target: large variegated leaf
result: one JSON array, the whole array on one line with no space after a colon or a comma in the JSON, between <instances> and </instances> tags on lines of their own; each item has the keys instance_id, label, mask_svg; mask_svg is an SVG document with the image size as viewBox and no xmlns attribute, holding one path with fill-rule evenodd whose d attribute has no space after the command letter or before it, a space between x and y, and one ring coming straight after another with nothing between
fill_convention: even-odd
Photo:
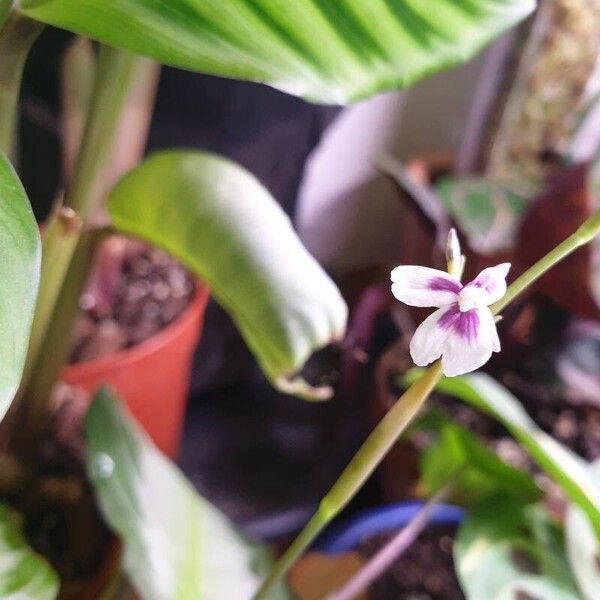
<instances>
[{"instance_id":1,"label":"large variegated leaf","mask_svg":"<svg viewBox=\"0 0 600 600\"><path fill-rule=\"evenodd\" d=\"M266 82L288 92L325 103L345 103L380 91L403 87L432 72L466 60L491 39L529 14L536 5L533 0L65 0L17 0L20 10L32 18L86 35L112 46L124 48L173 66L230 77Z\"/></svg>"},{"instance_id":2,"label":"large variegated leaf","mask_svg":"<svg viewBox=\"0 0 600 600\"><path fill-rule=\"evenodd\" d=\"M15 172L4 155L0 151L0 420L3 418L10 405L20 381L24 365L39 282L41 250L38 228L25 192Z\"/></svg>"},{"instance_id":3,"label":"large variegated leaf","mask_svg":"<svg viewBox=\"0 0 600 600\"><path fill-rule=\"evenodd\" d=\"M109 194L108 209L116 228L146 240L168 251L206 282L214 296L230 314L268 377L283 391L320 398L330 396L329 388L312 389L302 379L291 379L315 349L341 337L345 328L347 309L336 287L303 246L293 230L289 220L268 192L251 174L231 161L209 153L189 151L166 151L153 155L124 177Z\"/></svg>"},{"instance_id":4,"label":"large variegated leaf","mask_svg":"<svg viewBox=\"0 0 600 600\"><path fill-rule=\"evenodd\" d=\"M22 533L16 516L7 505L0 503L0 598L8 600L53 600L58 595L59 583L58 577L46 561L32 550Z\"/></svg>"},{"instance_id":5,"label":"large variegated leaf","mask_svg":"<svg viewBox=\"0 0 600 600\"><path fill-rule=\"evenodd\" d=\"M124 569L139 593L146 600L220 600L225 599L248 600L261 580L261 571L269 567L270 557L265 547L251 544L237 534L224 515L198 495L174 464L161 454L108 390L102 388L96 395L86 416L86 431L88 444L87 463L88 473L107 524L122 538L124 545ZM285 598L285 592L280 589L276 598Z\"/></svg>"}]
</instances>

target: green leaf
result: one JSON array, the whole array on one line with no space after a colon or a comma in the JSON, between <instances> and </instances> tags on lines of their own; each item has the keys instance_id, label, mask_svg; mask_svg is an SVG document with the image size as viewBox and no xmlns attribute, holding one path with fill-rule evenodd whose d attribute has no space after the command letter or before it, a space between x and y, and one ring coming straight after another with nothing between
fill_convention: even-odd
<instances>
[{"instance_id":1,"label":"green leaf","mask_svg":"<svg viewBox=\"0 0 600 600\"><path fill-rule=\"evenodd\" d=\"M31 549L22 533L18 523L16 514L12 512L8 505L0 502L0 597L7 600L51 600L57 597L59 588L59 580L56 574L46 561Z\"/></svg>"},{"instance_id":2,"label":"green leaf","mask_svg":"<svg viewBox=\"0 0 600 600\"><path fill-rule=\"evenodd\" d=\"M600 542L589 520L583 511L572 503L568 510L565 523L568 559L580 589L586 600L597 600L600 589ZM593 475L600 486L600 460L596 460L591 468Z\"/></svg>"},{"instance_id":3,"label":"green leaf","mask_svg":"<svg viewBox=\"0 0 600 600\"><path fill-rule=\"evenodd\" d=\"M436 389L470 404L497 419L525 449L536 463L562 487L571 500L581 508L590 520L596 532L600 535L600 486L591 475L588 463L540 429L527 413L519 401L506 388L484 373L474 373L462 377L442 378ZM407 382L416 377L422 370L413 369Z\"/></svg>"},{"instance_id":4,"label":"green leaf","mask_svg":"<svg viewBox=\"0 0 600 600\"><path fill-rule=\"evenodd\" d=\"M303 247L286 216L264 187L248 172L229 160L209 153L189 151L167 151L153 155L124 177L109 194L108 210L118 230L140 237L170 252L208 284L214 297L231 315L263 370L280 390L318 399L328 398L332 393L329 387L313 389L300 379L293 377L314 350L342 337L346 325L347 309L335 285Z\"/></svg>"},{"instance_id":5,"label":"green leaf","mask_svg":"<svg viewBox=\"0 0 600 600\"><path fill-rule=\"evenodd\" d=\"M0 151L0 286L2 290L0 294L0 420L5 416L19 384L24 365L39 283L41 254L38 228L25 192L16 174L7 159Z\"/></svg>"},{"instance_id":6,"label":"green leaf","mask_svg":"<svg viewBox=\"0 0 600 600\"><path fill-rule=\"evenodd\" d=\"M527 507L514 497L503 495L498 495L487 499L472 509L458 530L454 546L454 556L457 573L467 600L511 600L522 597L542 598L546 600L580 600L564 554L563 532L540 507Z\"/></svg>"},{"instance_id":7,"label":"green leaf","mask_svg":"<svg viewBox=\"0 0 600 600\"><path fill-rule=\"evenodd\" d=\"M436 187L436 191L447 212L455 221L459 229L468 238L469 246L478 253L488 255L511 249L515 243L521 218L528 203L529 192L525 190L513 190L507 186L481 178L472 177L464 178L447 177L440 180Z\"/></svg>"},{"instance_id":8,"label":"green leaf","mask_svg":"<svg viewBox=\"0 0 600 600\"><path fill-rule=\"evenodd\" d=\"M435 71L465 61L496 36L528 15L536 7L533 0L360 0L176 0L21 0L16 2L22 12L35 19L83 34L112 46L127 49L176 67L230 77L265 82L293 94L324 103L343 103L365 97L376 92L404 87Z\"/></svg>"},{"instance_id":9,"label":"green leaf","mask_svg":"<svg viewBox=\"0 0 600 600\"><path fill-rule=\"evenodd\" d=\"M86 417L86 430L88 446L87 468L100 508L109 527L124 540L124 568L140 595L146 600L218 600L226 598L248 599L260 582L262 571L269 568L270 558L265 547L250 544L236 533L223 514L198 495L182 474L165 456L161 454L108 390L102 389L97 392Z\"/></svg>"},{"instance_id":10,"label":"green leaf","mask_svg":"<svg viewBox=\"0 0 600 600\"><path fill-rule=\"evenodd\" d=\"M454 501L467 505L475 503L492 494L502 492L514 494L524 501L531 502L538 500L542 497L542 493L530 475L505 463L466 429L453 423L445 423L438 431L438 439L421 454L421 478L429 496L452 478L452 497Z\"/></svg>"}]
</instances>

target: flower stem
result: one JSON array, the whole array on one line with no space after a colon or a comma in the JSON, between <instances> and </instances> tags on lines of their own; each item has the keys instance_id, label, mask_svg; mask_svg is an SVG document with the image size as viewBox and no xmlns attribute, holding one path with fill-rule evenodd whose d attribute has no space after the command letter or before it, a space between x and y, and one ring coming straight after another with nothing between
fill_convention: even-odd
<instances>
[{"instance_id":1,"label":"flower stem","mask_svg":"<svg viewBox=\"0 0 600 600\"><path fill-rule=\"evenodd\" d=\"M305 551L320 532L346 505L362 486L397 440L400 435L416 415L430 393L441 379L441 363L437 360L399 399L379 423L352 459L331 489L322 500L317 511L300 534L279 560L255 596L256 600L268 598L268 594L273 585L283 576L301 554Z\"/></svg>"},{"instance_id":2,"label":"flower stem","mask_svg":"<svg viewBox=\"0 0 600 600\"><path fill-rule=\"evenodd\" d=\"M495 316L504 308L518 295L556 264L580 247L590 242L600 231L600 209L590 217L570 236L537 262L521 275L509 286L505 295L498 301L489 307Z\"/></svg>"},{"instance_id":3,"label":"flower stem","mask_svg":"<svg viewBox=\"0 0 600 600\"><path fill-rule=\"evenodd\" d=\"M378 424L349 463L329 492L322 500L317 511L296 539L278 561L254 597L255 600L266 600L273 587L310 545L317 536L353 497L381 461L416 415L441 378L441 367L439 359L429 367L418 380L410 386ZM581 225L578 230L555 248L514 281L508 288L505 297L490 307L495 315L528 286L554 265L581 246L591 241L600 231L600 210Z\"/></svg>"}]
</instances>

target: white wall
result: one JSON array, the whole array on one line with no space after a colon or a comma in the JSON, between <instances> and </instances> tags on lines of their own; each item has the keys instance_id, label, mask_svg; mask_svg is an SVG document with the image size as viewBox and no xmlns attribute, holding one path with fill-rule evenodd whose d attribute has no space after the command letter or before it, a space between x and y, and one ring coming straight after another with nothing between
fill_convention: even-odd
<instances>
[{"instance_id":1,"label":"white wall","mask_svg":"<svg viewBox=\"0 0 600 600\"><path fill-rule=\"evenodd\" d=\"M398 225L398 200L390 183L376 173L370 162L371 157L384 149L403 160L425 153L446 150L455 151L458 147L476 84L485 56L479 56L469 64L431 77L405 92L383 94L344 109L332 124L308 162L299 196L296 220L300 236L309 249L322 263L338 272L365 265L385 256L387 248L393 247Z\"/></svg>"}]
</instances>

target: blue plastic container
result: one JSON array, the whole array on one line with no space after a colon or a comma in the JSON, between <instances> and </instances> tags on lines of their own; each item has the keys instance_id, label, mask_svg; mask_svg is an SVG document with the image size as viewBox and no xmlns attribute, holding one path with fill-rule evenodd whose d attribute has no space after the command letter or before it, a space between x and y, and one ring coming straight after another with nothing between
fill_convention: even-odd
<instances>
[{"instance_id":1,"label":"blue plastic container","mask_svg":"<svg viewBox=\"0 0 600 600\"><path fill-rule=\"evenodd\" d=\"M331 554L335 554L354 550L365 537L397 531L406 525L424 504L419 501L412 501L387 505L364 510L348 520L332 526L321 535L311 549ZM438 504L430 519L430 525L459 525L463 519L465 514L464 509L453 505Z\"/></svg>"}]
</instances>

